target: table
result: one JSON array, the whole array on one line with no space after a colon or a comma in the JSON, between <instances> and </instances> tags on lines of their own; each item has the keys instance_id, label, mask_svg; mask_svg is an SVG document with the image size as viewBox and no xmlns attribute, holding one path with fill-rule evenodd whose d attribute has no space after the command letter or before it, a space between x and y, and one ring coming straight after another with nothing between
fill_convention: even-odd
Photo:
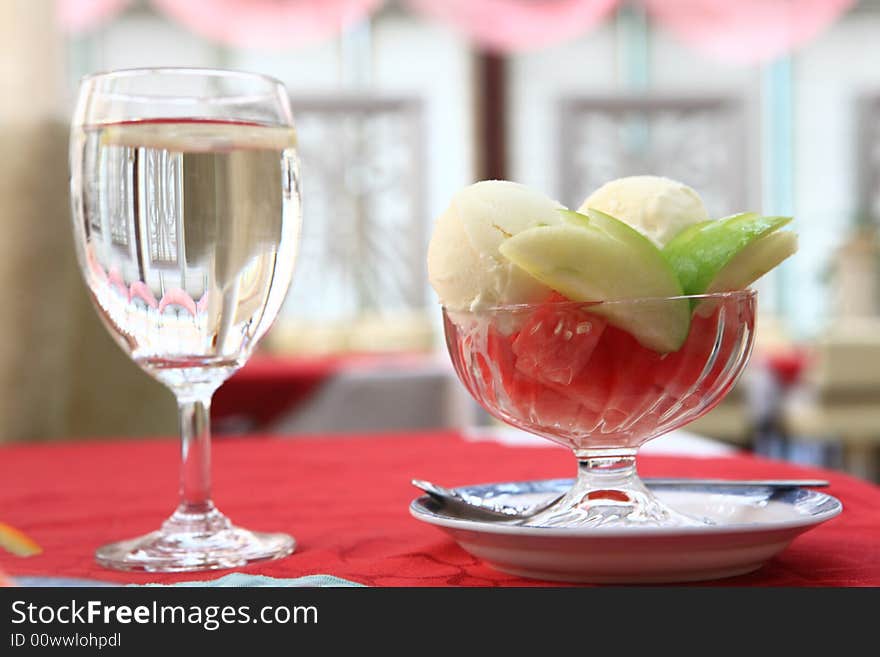
<instances>
[{"instance_id":1,"label":"table","mask_svg":"<svg viewBox=\"0 0 880 657\"><path fill-rule=\"evenodd\" d=\"M571 456L561 448L512 447L488 441L472 442L453 432L415 434L228 438L215 441L215 484L217 505L235 521L251 529L289 531L299 542L297 553L283 560L249 566L242 571L286 578L325 573L372 586L524 586L546 584L496 572L463 551L441 531L410 518L407 505L416 494L408 480L415 476L453 485L491 481L562 477L572 475ZM99 545L154 530L176 503L177 443L171 440L151 440L0 447L0 519L25 531L43 546L44 554L25 559L0 554L0 567L12 574L87 578L132 583L187 581L218 578L222 573L160 575L112 572L94 565L92 554ZM756 573L718 582L726 586L879 586L880 577L880 487L842 474L740 455L704 458L650 455L643 458L640 470L647 475L747 478L772 477L826 477L833 483L829 491L844 501L844 514L798 538L785 552Z\"/></svg>"}]
</instances>

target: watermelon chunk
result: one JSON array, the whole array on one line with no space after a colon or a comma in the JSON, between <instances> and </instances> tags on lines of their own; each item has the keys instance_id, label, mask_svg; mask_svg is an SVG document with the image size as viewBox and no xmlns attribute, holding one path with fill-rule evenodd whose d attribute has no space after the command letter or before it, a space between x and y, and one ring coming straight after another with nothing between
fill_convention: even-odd
<instances>
[{"instance_id":1,"label":"watermelon chunk","mask_svg":"<svg viewBox=\"0 0 880 657\"><path fill-rule=\"evenodd\" d=\"M698 382L702 388L701 377L708 375L704 371L715 344L718 332L718 314L716 312L706 318L696 314L692 319L689 335L681 349L665 356L654 372L654 382L663 387L667 393L679 400L690 394Z\"/></svg>"},{"instance_id":2,"label":"watermelon chunk","mask_svg":"<svg viewBox=\"0 0 880 657\"><path fill-rule=\"evenodd\" d=\"M489 326L486 341L486 352L489 361L487 379L487 386L490 392L489 400L503 407L512 403L515 409L518 405L516 401L517 393L515 388L517 373L515 365L515 358L512 348L512 342L516 339L517 333L506 335L497 330L494 326Z\"/></svg>"},{"instance_id":3,"label":"watermelon chunk","mask_svg":"<svg viewBox=\"0 0 880 657\"><path fill-rule=\"evenodd\" d=\"M742 343L739 331L752 324L752 317L743 317L731 322L721 314L735 311L734 304L719 303L712 312L696 312L693 317L689 336L681 350L666 356L654 374L654 381L665 389L667 398L662 408L657 409L662 413L677 408L683 411L695 408L704 403L706 394L711 391L719 400L727 390L716 390L719 379L728 374L727 367L736 347ZM715 357L711 358L714 349Z\"/></svg>"},{"instance_id":4,"label":"watermelon chunk","mask_svg":"<svg viewBox=\"0 0 880 657\"><path fill-rule=\"evenodd\" d=\"M605 430L625 429L640 415L647 412L656 402L662 392L662 387L658 386L653 379L653 372L662 360L662 355L642 345L630 334L619 329L615 329L606 336L608 344L601 347L608 350L612 357L611 378L605 415Z\"/></svg>"},{"instance_id":5,"label":"watermelon chunk","mask_svg":"<svg viewBox=\"0 0 880 657\"><path fill-rule=\"evenodd\" d=\"M512 345L516 360L516 367L521 373L544 382L568 386L588 362L607 324L603 318L591 314L582 307L575 305L560 306L548 303L541 306L529 316ZM550 301L565 301L565 297L554 293Z\"/></svg>"},{"instance_id":6,"label":"watermelon chunk","mask_svg":"<svg viewBox=\"0 0 880 657\"><path fill-rule=\"evenodd\" d=\"M514 347L520 332L506 334L491 325L485 325L460 338L460 356L467 365L463 368L470 378L466 383L476 398L492 413L520 425L532 425L552 432L570 430L573 419L578 415L579 404L540 380L519 371Z\"/></svg>"}]
</instances>

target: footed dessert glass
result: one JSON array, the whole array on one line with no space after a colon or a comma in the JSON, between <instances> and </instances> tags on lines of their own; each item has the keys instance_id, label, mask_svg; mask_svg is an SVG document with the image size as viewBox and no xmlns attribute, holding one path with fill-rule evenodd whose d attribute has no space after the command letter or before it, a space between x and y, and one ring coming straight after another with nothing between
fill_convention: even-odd
<instances>
[{"instance_id":1,"label":"footed dessert glass","mask_svg":"<svg viewBox=\"0 0 880 657\"><path fill-rule=\"evenodd\" d=\"M657 499L638 477L636 466L637 449L649 440L690 423L716 406L735 384L748 360L754 340L756 292L750 290L697 296L582 303L561 300L461 312L443 309L447 345L457 374L474 398L492 415L509 424L571 448L577 460L578 472L572 489L554 505L527 521L528 525L555 527L687 526L705 524L709 521L681 514ZM672 311L687 302L693 309L688 335L678 350L663 354L642 345L632 334L613 325L607 318L638 315L644 322Z\"/></svg>"}]
</instances>

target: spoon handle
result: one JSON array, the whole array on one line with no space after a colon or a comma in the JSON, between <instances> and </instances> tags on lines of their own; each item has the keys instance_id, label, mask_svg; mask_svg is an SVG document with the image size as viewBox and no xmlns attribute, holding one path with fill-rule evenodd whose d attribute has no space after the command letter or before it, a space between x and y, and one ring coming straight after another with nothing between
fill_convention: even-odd
<instances>
[{"instance_id":1,"label":"spoon handle","mask_svg":"<svg viewBox=\"0 0 880 657\"><path fill-rule=\"evenodd\" d=\"M653 478L647 477L642 480L649 485L668 486L672 485L719 486L752 487L790 488L805 487L814 488L829 487L829 482L825 480L803 479L782 479L748 480L702 479L680 478Z\"/></svg>"}]
</instances>

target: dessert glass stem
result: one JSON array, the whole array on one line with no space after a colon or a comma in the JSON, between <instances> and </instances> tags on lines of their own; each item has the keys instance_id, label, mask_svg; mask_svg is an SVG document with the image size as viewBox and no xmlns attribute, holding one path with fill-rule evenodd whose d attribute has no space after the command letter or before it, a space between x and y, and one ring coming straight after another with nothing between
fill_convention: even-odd
<instances>
[{"instance_id":1,"label":"dessert glass stem","mask_svg":"<svg viewBox=\"0 0 880 657\"><path fill-rule=\"evenodd\" d=\"M615 450L603 449L575 450L575 455L578 461L578 472L575 487L584 491L607 490L615 490L622 491L642 483L638 480L636 468L636 449Z\"/></svg>"},{"instance_id":2,"label":"dessert glass stem","mask_svg":"<svg viewBox=\"0 0 880 657\"><path fill-rule=\"evenodd\" d=\"M673 525L686 526L705 524L703 520L695 519L680 513L669 507L654 496L637 475L636 462L637 449L616 449L574 449L578 465L577 477L570 491L551 507L530 519L527 524L553 527L594 526L610 525L619 526Z\"/></svg>"}]
</instances>

